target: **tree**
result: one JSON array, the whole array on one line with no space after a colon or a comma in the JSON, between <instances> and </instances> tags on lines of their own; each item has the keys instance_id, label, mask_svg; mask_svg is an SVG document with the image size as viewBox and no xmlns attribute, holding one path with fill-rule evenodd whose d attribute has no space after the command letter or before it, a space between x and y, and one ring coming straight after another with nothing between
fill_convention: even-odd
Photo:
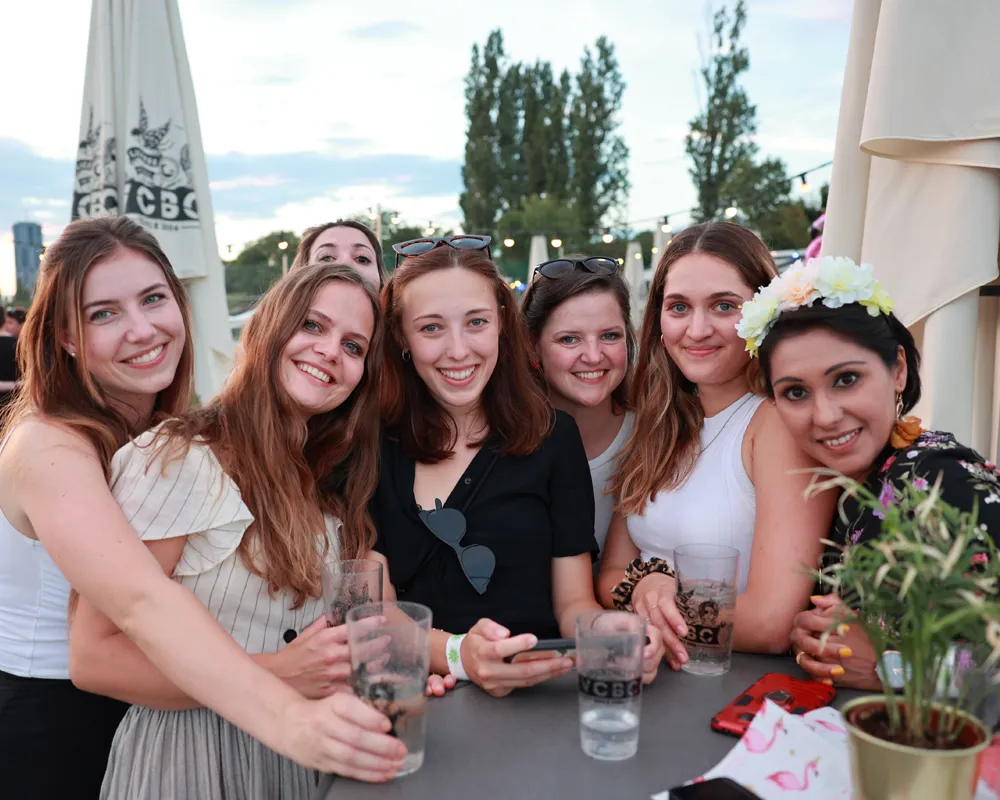
<instances>
[{"instance_id":1,"label":"tree","mask_svg":"<svg viewBox=\"0 0 1000 800\"><path fill-rule=\"evenodd\" d=\"M571 133L570 146L572 169L570 180L570 194L576 204L583 231L590 235L598 233L603 226L606 215L612 211L623 211L630 187L628 176L628 149L619 133L621 105L625 86L612 44L603 35L596 42L596 57L586 48L576 80L576 91L572 99L569 120Z\"/></svg>"},{"instance_id":2,"label":"tree","mask_svg":"<svg viewBox=\"0 0 1000 800\"><path fill-rule=\"evenodd\" d=\"M685 150L692 163L689 171L698 193L697 218L701 221L715 219L729 199L722 194L738 165L753 161L758 149L752 138L757 129L756 110L738 80L749 67L749 51L740 41L746 19L745 0L737 0L731 16L724 6L713 14L707 55L703 53L703 61L700 71L705 93L702 111L690 121L690 130L685 140Z\"/></svg>"},{"instance_id":3,"label":"tree","mask_svg":"<svg viewBox=\"0 0 1000 800\"><path fill-rule=\"evenodd\" d=\"M281 277L281 254L285 252L290 267L301 238L291 231L275 231L250 243L231 261L225 263L225 276L227 293L235 295L245 295L252 298L264 293L274 281ZM287 241L287 248L283 251L277 247L280 241Z\"/></svg>"},{"instance_id":4,"label":"tree","mask_svg":"<svg viewBox=\"0 0 1000 800\"><path fill-rule=\"evenodd\" d=\"M774 212L787 197L790 186L784 162L776 158L769 158L757 163L748 158L735 165L722 190L723 202L728 203L730 198L735 202L750 227L758 227L763 219Z\"/></svg>"},{"instance_id":5,"label":"tree","mask_svg":"<svg viewBox=\"0 0 1000 800\"><path fill-rule=\"evenodd\" d=\"M756 226L762 238L769 247L776 250L797 249L804 249L810 241L809 228L810 222L805 205L801 200L781 202L774 210L763 217Z\"/></svg>"},{"instance_id":6,"label":"tree","mask_svg":"<svg viewBox=\"0 0 1000 800\"><path fill-rule=\"evenodd\" d=\"M528 264L531 239L533 235L544 235L547 241L557 238L563 241L563 251L568 252L585 248L586 239L582 234L575 206L552 195L540 196L536 195L526 199L522 208L510 210L502 216L497 225L500 242L511 237L515 243L513 247L503 247L501 253L501 266L505 274L512 279L527 280L528 269L538 265Z\"/></svg>"},{"instance_id":7,"label":"tree","mask_svg":"<svg viewBox=\"0 0 1000 800\"><path fill-rule=\"evenodd\" d=\"M496 116L499 99L500 80L504 62L503 38L500 29L489 34L481 59L478 45L473 46L470 70L466 78L466 111L469 123L462 176L465 189L461 194L459 203L464 215L464 229L470 231L492 231L503 201L497 146Z\"/></svg>"}]
</instances>

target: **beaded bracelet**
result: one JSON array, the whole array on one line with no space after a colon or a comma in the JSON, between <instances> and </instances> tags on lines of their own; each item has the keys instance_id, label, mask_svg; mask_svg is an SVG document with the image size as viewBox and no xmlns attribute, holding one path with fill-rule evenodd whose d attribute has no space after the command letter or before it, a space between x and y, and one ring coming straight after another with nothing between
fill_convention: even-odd
<instances>
[{"instance_id":1,"label":"beaded bracelet","mask_svg":"<svg viewBox=\"0 0 1000 800\"><path fill-rule=\"evenodd\" d=\"M632 561L626 569L625 576L611 591L612 600L615 608L627 611L634 611L632 603L632 595L635 588L642 578L654 573L659 573L669 577L676 577L675 571L665 560L654 557L647 561L637 558Z\"/></svg>"}]
</instances>

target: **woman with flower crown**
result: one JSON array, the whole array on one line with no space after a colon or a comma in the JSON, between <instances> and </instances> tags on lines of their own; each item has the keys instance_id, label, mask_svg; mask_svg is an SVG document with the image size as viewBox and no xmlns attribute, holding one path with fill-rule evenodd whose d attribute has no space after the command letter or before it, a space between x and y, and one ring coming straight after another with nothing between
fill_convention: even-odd
<instances>
[{"instance_id":1,"label":"woman with flower crown","mask_svg":"<svg viewBox=\"0 0 1000 800\"><path fill-rule=\"evenodd\" d=\"M612 486L616 504L597 580L601 602L644 614L663 634L669 663L676 670L689 660L684 640L700 632L684 620L698 617L678 593L672 564L674 548L686 544L722 544L740 552L739 582L733 630L733 647L741 652L787 652L793 616L807 606L812 584L805 567L817 564L823 548L821 541L833 517L833 496L803 497L811 477L804 471L817 465L801 452L765 397L756 361L752 361L735 330L741 306L777 274L766 245L753 232L732 223L705 223L689 227L674 238L664 252L651 285L640 337L640 348L631 394L636 416L633 431L621 451Z\"/></svg>"},{"instance_id":2,"label":"woman with flower crown","mask_svg":"<svg viewBox=\"0 0 1000 800\"><path fill-rule=\"evenodd\" d=\"M904 481L920 488L938 484L944 501L964 511L978 506L978 520L994 539L1000 529L1000 472L973 450L958 443L950 433L922 430L919 420L906 416L920 398L919 355L911 334L892 313L892 304L869 265L858 265L849 259L827 257L794 266L745 303L737 330L759 361L767 391L783 421L804 452L820 463L863 484L885 507L894 503ZM823 644L820 640L840 606L836 596L814 596L814 609L797 614L791 638L799 665L815 679L848 687L876 690L881 684L875 672L875 653L858 626L843 625ZM839 548L868 540L880 533L882 511L863 509L854 497L846 497L833 525L829 539Z\"/></svg>"}]
</instances>

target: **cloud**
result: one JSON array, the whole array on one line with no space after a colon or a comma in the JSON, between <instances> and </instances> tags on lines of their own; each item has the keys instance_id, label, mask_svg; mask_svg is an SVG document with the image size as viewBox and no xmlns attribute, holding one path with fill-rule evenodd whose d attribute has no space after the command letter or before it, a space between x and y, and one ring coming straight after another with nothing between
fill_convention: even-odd
<instances>
[{"instance_id":1,"label":"cloud","mask_svg":"<svg viewBox=\"0 0 1000 800\"><path fill-rule=\"evenodd\" d=\"M420 31L423 27L405 20L389 20L355 28L347 32L350 37L370 39L398 39Z\"/></svg>"},{"instance_id":2,"label":"cloud","mask_svg":"<svg viewBox=\"0 0 1000 800\"><path fill-rule=\"evenodd\" d=\"M771 1L751 4L750 14L758 13L784 17L797 20L817 22L841 21L850 19L852 4L850 0L769 0Z\"/></svg>"}]
</instances>

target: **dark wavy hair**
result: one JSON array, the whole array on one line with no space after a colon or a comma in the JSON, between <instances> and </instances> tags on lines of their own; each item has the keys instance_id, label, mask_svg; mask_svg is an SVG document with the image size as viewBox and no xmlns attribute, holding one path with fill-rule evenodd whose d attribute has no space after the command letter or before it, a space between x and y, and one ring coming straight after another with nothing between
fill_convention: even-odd
<instances>
[{"instance_id":1,"label":"dark wavy hair","mask_svg":"<svg viewBox=\"0 0 1000 800\"><path fill-rule=\"evenodd\" d=\"M920 356L911 332L892 314L872 317L866 308L855 302L838 308L829 308L818 302L811 305L782 313L762 343L758 354L767 392L773 400L774 395L771 380L771 359L774 349L780 341L818 328L822 328L876 354L889 369L896 366L900 346L904 351L907 370L906 384L901 394L904 414L910 412L921 397Z\"/></svg>"},{"instance_id":2,"label":"dark wavy hair","mask_svg":"<svg viewBox=\"0 0 1000 800\"><path fill-rule=\"evenodd\" d=\"M615 298L623 315L627 352L626 372L623 379L611 394L612 406L617 414L632 409L628 393L633 379L637 349L637 340L631 321L631 306L629 288L619 270L610 275L596 274L581 269L570 274L554 279L548 279L540 276L531 281L522 299L521 309L534 345L538 344L544 326L558 307L570 298L589 293L609 293ZM570 260L583 261L590 257L582 254L572 254L565 257ZM544 375L539 367L535 372L547 391Z\"/></svg>"},{"instance_id":3,"label":"dark wavy hair","mask_svg":"<svg viewBox=\"0 0 1000 800\"><path fill-rule=\"evenodd\" d=\"M461 268L483 277L491 284L499 315L499 356L493 373L483 391L480 404L489 429L483 440L494 435L500 439L500 454L527 455L539 449L551 430L554 419L547 397L531 371L532 349L527 328L509 287L484 251L438 247L423 254L406 258L391 274L380 296L387 330L383 342L384 360L379 395L383 421L390 437L398 440L407 456L423 463L436 463L451 457L456 443L456 432L449 413L437 403L409 360L403 358L404 338L400 323L405 289L412 280L435 271Z\"/></svg>"},{"instance_id":4,"label":"dark wavy hair","mask_svg":"<svg viewBox=\"0 0 1000 800\"><path fill-rule=\"evenodd\" d=\"M304 233L289 271L305 265L311 261L310 253L315 242L322 233L331 228L350 228L361 232L369 242L375 254L380 283L379 288L385 284L387 274L381 245L373 231L362 223L354 220L346 220L342 219L308 228Z\"/></svg>"}]
</instances>

